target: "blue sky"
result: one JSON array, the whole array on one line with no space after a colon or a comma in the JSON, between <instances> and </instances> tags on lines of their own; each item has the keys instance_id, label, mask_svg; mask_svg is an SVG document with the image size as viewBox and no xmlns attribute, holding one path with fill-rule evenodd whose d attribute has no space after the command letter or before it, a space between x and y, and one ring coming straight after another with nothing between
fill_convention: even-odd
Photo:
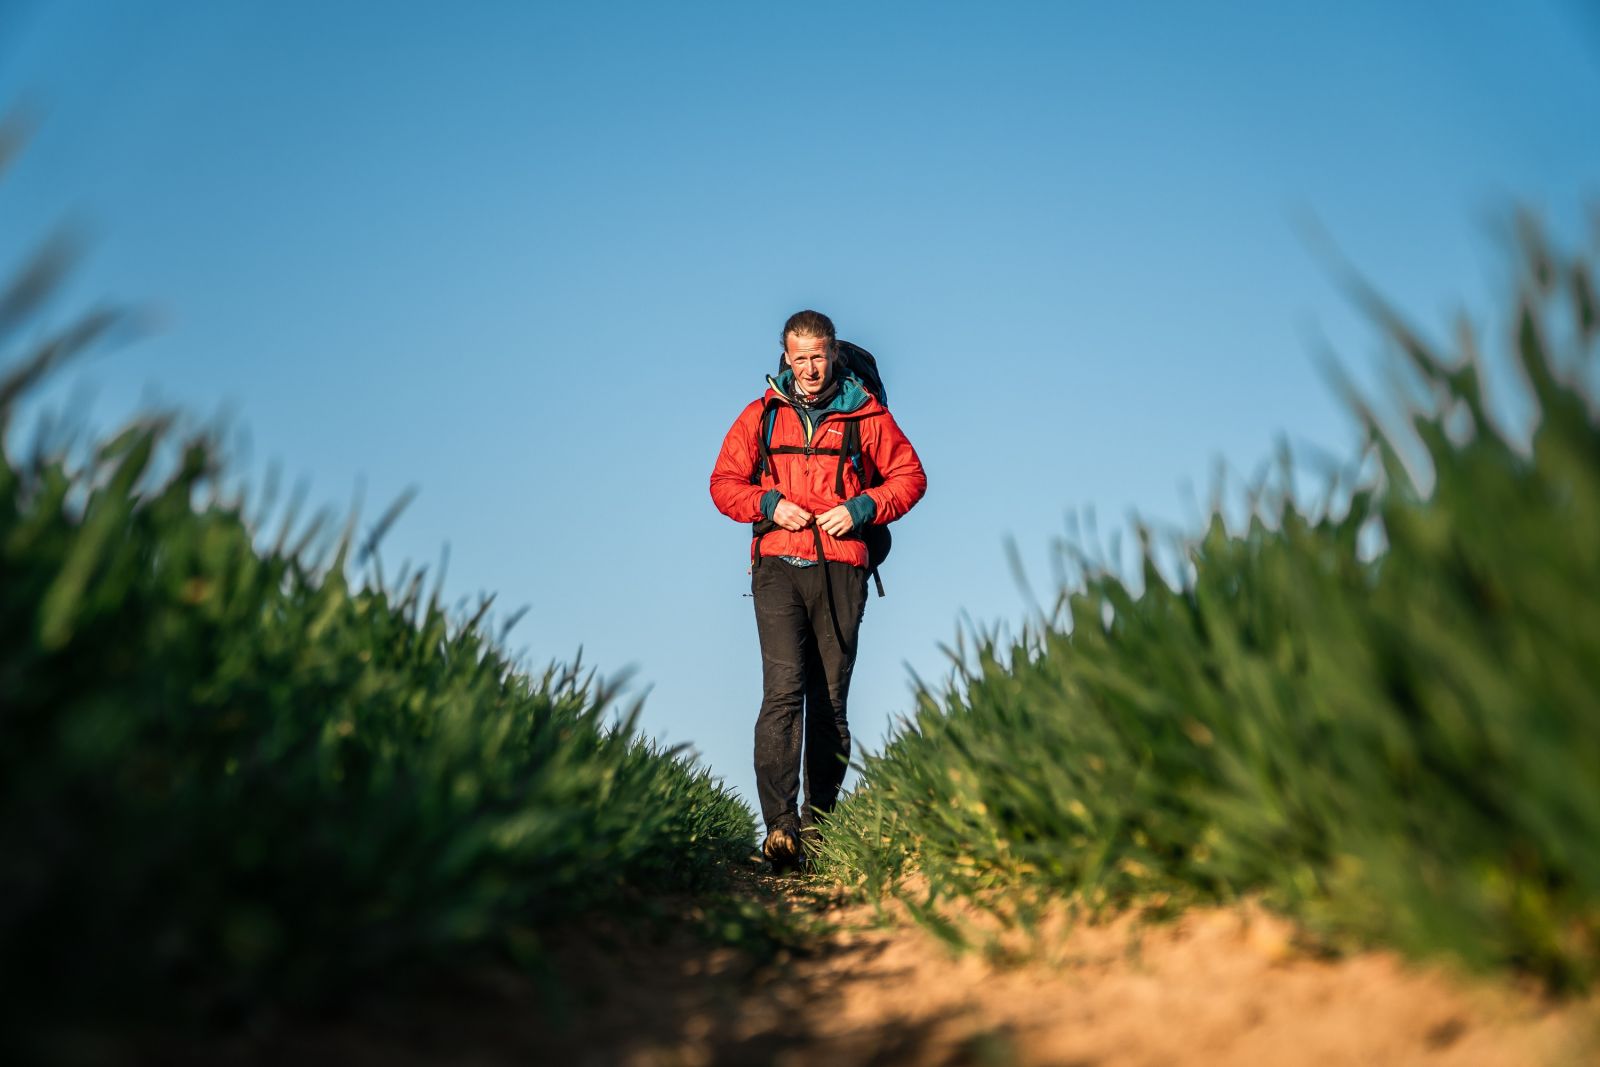
<instances>
[{"instance_id":1,"label":"blue sky","mask_svg":"<svg viewBox=\"0 0 1600 1067\"><path fill-rule=\"evenodd\" d=\"M929 496L899 527L884 599L870 602L851 704L857 740L873 748L909 705L908 668L936 680L960 621L1016 623L1028 610L1005 559L1010 537L1045 594L1068 514L1093 511L1107 533L1134 515L1192 526L1219 461L1248 478L1280 439L1348 456L1355 432L1316 367L1323 345L1369 379L1379 345L1304 235L1314 226L1416 321L1441 333L1458 307L1493 310L1507 213L1530 206L1558 233L1575 233L1600 186L1600 20L1585 3L890 4L146 3L0 1L0 105L30 101L41 120L30 150L0 184L0 270L63 220L86 226L92 251L57 314L112 296L160 312L155 334L66 371L38 404L90 392L94 422L110 425L148 401L227 419L251 440L239 471L257 481L270 463L341 512L362 485L369 519L411 485L421 493L385 543L385 560L433 564L448 542L452 599L493 590L504 607L531 606L512 639L537 663L577 650L608 674L632 667L649 734L692 743L731 784L753 797L749 744L760 687L742 529L713 510L705 484L721 436L774 362L783 318L810 305L880 357L896 414L929 468Z\"/></svg>"}]
</instances>

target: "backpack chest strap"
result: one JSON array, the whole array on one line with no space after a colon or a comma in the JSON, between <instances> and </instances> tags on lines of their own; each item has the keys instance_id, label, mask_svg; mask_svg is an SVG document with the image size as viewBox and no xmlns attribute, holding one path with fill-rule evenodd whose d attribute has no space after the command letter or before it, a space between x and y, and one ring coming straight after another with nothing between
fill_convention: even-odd
<instances>
[{"instance_id":1,"label":"backpack chest strap","mask_svg":"<svg viewBox=\"0 0 1600 1067\"><path fill-rule=\"evenodd\" d=\"M750 484L760 485L763 473L771 472L775 482L779 480L771 458L775 455L838 456L835 480L835 492L843 500L845 496L844 473L846 461L854 466L858 474L862 476L860 421L859 417L843 417L842 442L839 447L788 445L772 445L771 440L775 427L779 405L770 401L761 418L761 428L757 436L757 459L750 476Z\"/></svg>"},{"instance_id":2,"label":"backpack chest strap","mask_svg":"<svg viewBox=\"0 0 1600 1067\"><path fill-rule=\"evenodd\" d=\"M844 473L847 463L854 466L860 472L859 451L846 448L837 448L790 446L773 446L766 450L768 458L764 464L759 462L756 470L751 477L752 484L759 484L763 469L771 471L774 481L779 481L776 469L769 460L771 455L838 456L838 461L835 473L835 491L842 501L845 497Z\"/></svg>"},{"instance_id":3,"label":"backpack chest strap","mask_svg":"<svg viewBox=\"0 0 1600 1067\"><path fill-rule=\"evenodd\" d=\"M842 448L833 448L813 446L779 445L768 448L768 455L786 454L795 455L824 455L833 456L846 454L846 450Z\"/></svg>"}]
</instances>

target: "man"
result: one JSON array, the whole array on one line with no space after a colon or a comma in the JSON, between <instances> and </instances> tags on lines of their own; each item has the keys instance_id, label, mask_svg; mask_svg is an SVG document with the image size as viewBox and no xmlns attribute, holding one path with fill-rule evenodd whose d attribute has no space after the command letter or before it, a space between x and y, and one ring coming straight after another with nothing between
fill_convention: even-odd
<instances>
[{"instance_id":1,"label":"man","mask_svg":"<svg viewBox=\"0 0 1600 1067\"><path fill-rule=\"evenodd\" d=\"M763 662L763 698L755 729L755 773L766 834L762 852L779 870L799 863L801 835L835 804L850 753L847 697L866 598L869 553L862 531L870 524L886 524L903 516L925 493L926 478L918 455L883 403L842 361L833 323L820 312L806 310L789 317L782 331L785 370L740 415L726 435L709 481L717 509L736 521L755 524L751 550L752 593ZM805 813L796 812L803 736L805 744Z\"/></svg>"}]
</instances>

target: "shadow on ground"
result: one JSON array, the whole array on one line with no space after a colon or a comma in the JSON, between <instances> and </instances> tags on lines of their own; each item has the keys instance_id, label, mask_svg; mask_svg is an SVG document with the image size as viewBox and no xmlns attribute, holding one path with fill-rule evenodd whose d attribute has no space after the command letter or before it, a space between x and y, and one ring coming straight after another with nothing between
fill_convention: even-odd
<instances>
[{"instance_id":1,"label":"shadow on ground","mask_svg":"<svg viewBox=\"0 0 1600 1067\"><path fill-rule=\"evenodd\" d=\"M63 1042L60 1061L121 1067L127 1063L352 1065L496 1067L515 1064L634 1065L641 1067L804 1063L961 1065L1006 1062L1003 1034L955 1048L935 1034L941 1021L892 1016L864 1027L817 1026L838 1015L844 995L835 976L873 966L885 949L881 942L820 937L839 902L804 879L745 873L744 897L788 914L787 927L806 933L786 947L741 948L709 943L695 922L633 924L598 920L561 932L548 945L555 964L544 977L506 966L491 966L355 996L338 1011L319 1017L259 1016L241 1031L199 1039L166 1032L135 1043Z\"/></svg>"}]
</instances>

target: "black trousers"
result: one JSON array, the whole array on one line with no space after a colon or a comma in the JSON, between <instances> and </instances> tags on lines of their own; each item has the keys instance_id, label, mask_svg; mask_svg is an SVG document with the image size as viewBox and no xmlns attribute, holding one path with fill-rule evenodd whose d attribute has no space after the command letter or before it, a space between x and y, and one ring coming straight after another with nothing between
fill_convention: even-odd
<instances>
[{"instance_id":1,"label":"black trousers","mask_svg":"<svg viewBox=\"0 0 1600 1067\"><path fill-rule=\"evenodd\" d=\"M842 786L851 746L847 715L847 699L867 592L867 571L838 561L802 568L771 557L759 560L752 574L752 593L763 662L763 698L755 729L754 763L759 801L767 828L798 828L797 803L804 737L805 800L809 813L830 812Z\"/></svg>"}]
</instances>

